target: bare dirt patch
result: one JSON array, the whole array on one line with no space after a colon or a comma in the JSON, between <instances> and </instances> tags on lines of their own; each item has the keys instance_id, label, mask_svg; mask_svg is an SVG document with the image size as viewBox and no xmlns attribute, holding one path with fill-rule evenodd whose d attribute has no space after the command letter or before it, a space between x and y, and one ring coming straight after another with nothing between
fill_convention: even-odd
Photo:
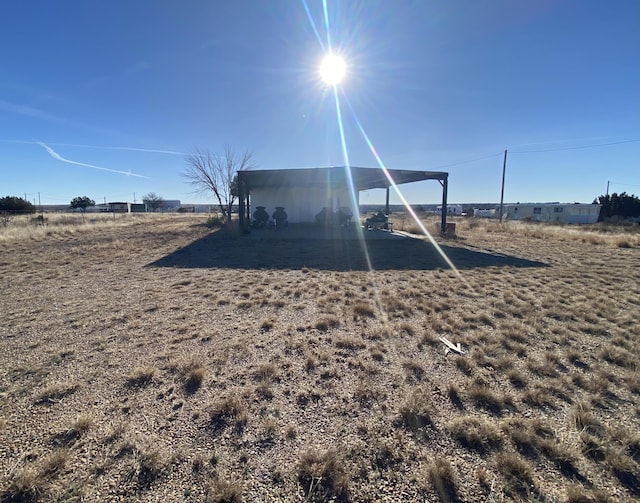
<instances>
[{"instance_id":1,"label":"bare dirt patch","mask_svg":"<svg viewBox=\"0 0 640 503\"><path fill-rule=\"evenodd\" d=\"M0 500L5 501L242 501L398 501L520 501L625 501L640 498L640 375L638 371L640 312L640 249L633 234L619 247L617 238L571 227L569 234L539 226L458 223L459 239L439 242L460 272L452 273L430 243L422 240L367 240L368 261L359 242L235 239L208 228L195 216L136 217L119 223L12 235L0 241L0 314ZM462 345L465 355L445 354L440 336Z\"/></svg>"}]
</instances>

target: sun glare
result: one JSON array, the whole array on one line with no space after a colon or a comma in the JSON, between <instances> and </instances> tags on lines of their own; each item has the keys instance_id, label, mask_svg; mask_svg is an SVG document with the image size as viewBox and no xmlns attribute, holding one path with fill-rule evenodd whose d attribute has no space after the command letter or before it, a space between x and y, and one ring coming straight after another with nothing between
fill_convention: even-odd
<instances>
[{"instance_id":1,"label":"sun glare","mask_svg":"<svg viewBox=\"0 0 640 503\"><path fill-rule=\"evenodd\" d=\"M320 67L320 75L322 79L327 85L336 86L343 80L346 72L346 65L344 60L342 57L332 54L328 54L323 60Z\"/></svg>"}]
</instances>

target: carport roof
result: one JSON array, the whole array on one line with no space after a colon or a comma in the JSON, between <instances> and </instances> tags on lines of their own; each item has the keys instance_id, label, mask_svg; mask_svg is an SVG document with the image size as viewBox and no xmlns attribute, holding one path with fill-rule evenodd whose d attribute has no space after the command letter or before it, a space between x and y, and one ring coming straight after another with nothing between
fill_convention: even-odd
<instances>
[{"instance_id":1,"label":"carport roof","mask_svg":"<svg viewBox=\"0 0 640 503\"><path fill-rule=\"evenodd\" d=\"M325 187L329 185L334 187L348 185L347 178L348 169L344 167L320 167L318 168L280 169L270 170L249 170L239 172L239 177L244 183L249 192L254 188L263 187ZM359 191L377 188L386 188L392 185L382 169L378 168L356 167L351 167L350 170L354 188ZM396 185L426 180L439 180L443 181L447 179L448 173L442 172L411 170L390 169L386 170Z\"/></svg>"}]
</instances>

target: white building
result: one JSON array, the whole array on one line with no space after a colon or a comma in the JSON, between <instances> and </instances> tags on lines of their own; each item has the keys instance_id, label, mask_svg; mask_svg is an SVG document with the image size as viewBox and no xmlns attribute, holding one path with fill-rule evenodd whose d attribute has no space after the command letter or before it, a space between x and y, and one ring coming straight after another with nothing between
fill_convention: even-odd
<instances>
[{"instance_id":1,"label":"white building","mask_svg":"<svg viewBox=\"0 0 640 503\"><path fill-rule=\"evenodd\" d=\"M447 205L447 214L450 215L460 215L463 213L463 209L462 205L456 204L449 204L451 205ZM440 205L436 207L436 213L441 214L442 210L442 206Z\"/></svg>"},{"instance_id":2,"label":"white building","mask_svg":"<svg viewBox=\"0 0 640 503\"><path fill-rule=\"evenodd\" d=\"M569 224L585 224L597 222L600 212L601 205L597 204L565 203L526 203L522 204L515 204L505 205L504 210L504 218L507 220L529 220L545 222L557 222Z\"/></svg>"},{"instance_id":3,"label":"white building","mask_svg":"<svg viewBox=\"0 0 640 503\"><path fill-rule=\"evenodd\" d=\"M495 208L487 209L478 208L474 208L473 211L473 216L479 218L496 218L498 215L497 211Z\"/></svg>"}]
</instances>

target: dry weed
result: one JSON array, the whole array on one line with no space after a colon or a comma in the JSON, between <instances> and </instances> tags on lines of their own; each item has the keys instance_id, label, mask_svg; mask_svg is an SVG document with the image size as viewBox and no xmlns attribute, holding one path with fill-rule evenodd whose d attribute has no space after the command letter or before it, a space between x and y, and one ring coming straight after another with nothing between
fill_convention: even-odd
<instances>
[{"instance_id":1,"label":"dry weed","mask_svg":"<svg viewBox=\"0 0 640 503\"><path fill-rule=\"evenodd\" d=\"M347 501L349 497L349 477L340 458L335 450L329 450L324 452L308 451L302 454L297 466L298 479L303 491L306 501Z\"/></svg>"},{"instance_id":2,"label":"dry weed","mask_svg":"<svg viewBox=\"0 0 640 503\"><path fill-rule=\"evenodd\" d=\"M126 378L126 385L129 387L135 387L139 388L144 387L150 384L158 369L150 366L145 366L143 367L138 367L134 368L130 374Z\"/></svg>"},{"instance_id":3,"label":"dry weed","mask_svg":"<svg viewBox=\"0 0 640 503\"><path fill-rule=\"evenodd\" d=\"M457 478L451 465L446 459L439 458L428 468L428 477L437 495L442 502L458 501L457 486Z\"/></svg>"}]
</instances>

